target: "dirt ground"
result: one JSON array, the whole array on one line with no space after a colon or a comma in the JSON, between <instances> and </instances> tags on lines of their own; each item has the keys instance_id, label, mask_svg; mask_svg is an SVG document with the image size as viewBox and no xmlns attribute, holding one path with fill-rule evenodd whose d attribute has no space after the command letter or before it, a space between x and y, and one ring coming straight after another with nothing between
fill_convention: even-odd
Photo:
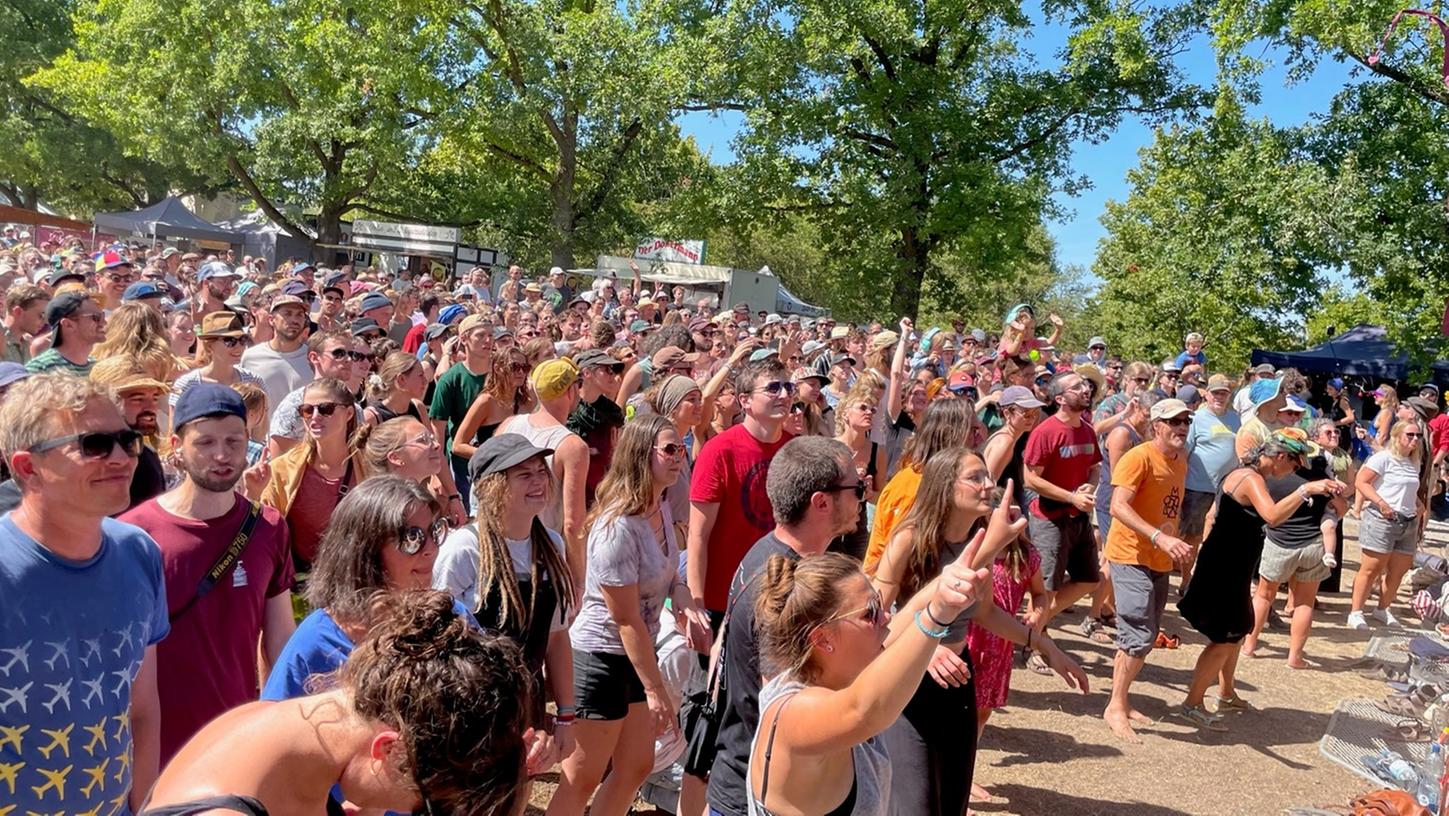
<instances>
[{"instance_id":1,"label":"dirt ground","mask_svg":"<svg viewBox=\"0 0 1449 816\"><path fill-rule=\"evenodd\" d=\"M1229 714L1226 734L1201 731L1166 715L1183 698L1196 659L1206 641L1176 614L1176 578L1163 629L1182 638L1180 649L1154 651L1132 689L1134 705L1157 723L1138 727L1141 745L1118 742L1100 718L1110 689L1112 647L1082 638L1077 630L1086 606L1058 618L1049 633L1070 654L1081 661L1093 684L1089 696L1072 692L1055 676L1043 677L1024 670L1014 672L1008 707L992 716L978 755L974 777L999 800L975 806L982 816L1130 814L1136 816L1275 814L1294 806L1342 806L1373 786L1321 755L1317 748L1337 701L1350 696L1381 697L1387 690L1383 682L1363 678L1357 665L1371 633L1347 630L1348 592L1358 565L1356 526L1351 520L1346 530L1343 593L1322 595L1307 649L1311 670L1292 670L1286 665L1287 633L1265 632L1256 659L1239 662L1238 691L1257 711ZM557 776L550 773L536 781L531 799L536 806L546 805ZM1415 624L1402 591L1394 610L1406 626ZM1449 539L1449 527L1432 525L1429 544L1441 546ZM655 813L654 808L639 806L635 813ZM1208 708L1217 703L1210 689Z\"/></svg>"}]
</instances>

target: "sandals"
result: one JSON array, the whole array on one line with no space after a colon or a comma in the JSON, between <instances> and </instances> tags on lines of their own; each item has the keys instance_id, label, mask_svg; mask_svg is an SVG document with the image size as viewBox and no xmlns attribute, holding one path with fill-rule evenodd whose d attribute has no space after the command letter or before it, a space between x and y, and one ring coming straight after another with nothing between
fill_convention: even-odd
<instances>
[{"instance_id":1,"label":"sandals","mask_svg":"<svg viewBox=\"0 0 1449 816\"><path fill-rule=\"evenodd\" d=\"M1383 735L1383 739L1410 742L1417 742L1427 739L1429 735L1429 726L1416 718L1405 718L1395 722Z\"/></svg>"},{"instance_id":2,"label":"sandals","mask_svg":"<svg viewBox=\"0 0 1449 816\"><path fill-rule=\"evenodd\" d=\"M1381 701L1374 702L1375 707L1384 712L1401 718L1416 718L1420 711L1407 696L1390 695Z\"/></svg>"},{"instance_id":3,"label":"sandals","mask_svg":"<svg viewBox=\"0 0 1449 816\"><path fill-rule=\"evenodd\" d=\"M1218 712L1229 711L1249 712L1257 709L1246 701L1236 695L1231 697L1218 697Z\"/></svg>"},{"instance_id":4,"label":"sandals","mask_svg":"<svg viewBox=\"0 0 1449 816\"><path fill-rule=\"evenodd\" d=\"M1207 712L1203 707L1184 704L1172 711L1173 715L1186 720L1202 729L1219 733L1228 731L1227 727L1221 723L1221 716Z\"/></svg>"},{"instance_id":5,"label":"sandals","mask_svg":"<svg viewBox=\"0 0 1449 816\"><path fill-rule=\"evenodd\" d=\"M1032 652L1027 660L1027 668L1037 674L1047 676L1054 674L1053 670L1049 667L1039 652Z\"/></svg>"},{"instance_id":6,"label":"sandals","mask_svg":"<svg viewBox=\"0 0 1449 816\"><path fill-rule=\"evenodd\" d=\"M1083 636L1094 642L1106 644L1110 644L1114 642L1113 637L1104 631L1105 623L1099 619L1088 617L1080 624L1080 629Z\"/></svg>"},{"instance_id":7,"label":"sandals","mask_svg":"<svg viewBox=\"0 0 1449 816\"><path fill-rule=\"evenodd\" d=\"M1159 631L1154 642L1155 648L1176 649L1180 646L1181 640L1179 636L1173 635Z\"/></svg>"}]
</instances>

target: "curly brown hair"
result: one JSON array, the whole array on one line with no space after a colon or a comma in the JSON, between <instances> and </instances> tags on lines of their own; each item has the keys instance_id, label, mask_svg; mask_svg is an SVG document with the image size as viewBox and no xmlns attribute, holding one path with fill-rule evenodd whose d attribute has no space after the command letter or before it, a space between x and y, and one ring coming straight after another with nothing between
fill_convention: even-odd
<instances>
[{"instance_id":1,"label":"curly brown hair","mask_svg":"<svg viewBox=\"0 0 1449 816\"><path fill-rule=\"evenodd\" d=\"M429 812L477 816L502 816L519 812L524 801L527 747L524 740L530 706L530 684L517 681L528 674L519 648L507 638L478 631L455 612L452 597L440 590L374 594L367 615L373 623L366 638L359 644L339 673L340 686L350 692L357 715L396 728L405 756L396 761L399 773L411 776Z\"/></svg>"}]
</instances>

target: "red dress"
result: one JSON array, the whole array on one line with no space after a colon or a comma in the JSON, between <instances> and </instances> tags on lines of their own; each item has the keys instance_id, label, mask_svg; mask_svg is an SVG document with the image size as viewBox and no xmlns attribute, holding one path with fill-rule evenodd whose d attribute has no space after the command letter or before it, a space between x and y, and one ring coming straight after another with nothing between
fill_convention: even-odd
<instances>
[{"instance_id":1,"label":"red dress","mask_svg":"<svg viewBox=\"0 0 1449 816\"><path fill-rule=\"evenodd\" d=\"M1004 707L1007 698L1015 644L973 623L968 629L967 644L975 670L975 689L978 711ZM1028 547L1028 563L1020 578L1013 579L1004 557L999 557L992 565L994 602L997 606L1013 614L1019 609L1032 579L1040 570L1040 558L1035 549Z\"/></svg>"}]
</instances>

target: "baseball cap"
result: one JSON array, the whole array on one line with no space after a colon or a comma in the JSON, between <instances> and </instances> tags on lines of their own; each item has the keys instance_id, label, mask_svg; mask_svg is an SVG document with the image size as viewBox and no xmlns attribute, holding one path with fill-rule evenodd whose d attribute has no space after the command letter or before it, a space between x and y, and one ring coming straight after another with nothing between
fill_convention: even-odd
<instances>
[{"instance_id":1,"label":"baseball cap","mask_svg":"<svg viewBox=\"0 0 1449 816\"><path fill-rule=\"evenodd\" d=\"M1180 365L1174 360L1165 360L1160 367L1162 372L1175 372L1180 373L1182 369Z\"/></svg>"},{"instance_id":2,"label":"baseball cap","mask_svg":"<svg viewBox=\"0 0 1449 816\"><path fill-rule=\"evenodd\" d=\"M476 448L468 463L468 473L471 481L475 481L485 476L505 471L512 467L539 456L545 456L554 454L553 449L536 447L523 435L512 433L500 433L491 437Z\"/></svg>"},{"instance_id":3,"label":"baseball cap","mask_svg":"<svg viewBox=\"0 0 1449 816\"><path fill-rule=\"evenodd\" d=\"M1342 378L1336 377L1329 379L1325 385L1341 390L1344 388L1344 382ZM1435 388L1437 394L1437 387L1436 389Z\"/></svg>"},{"instance_id":4,"label":"baseball cap","mask_svg":"<svg viewBox=\"0 0 1449 816\"><path fill-rule=\"evenodd\" d=\"M392 308L393 304L391 300L384 294L380 292L375 291L367 293L361 300L358 309L361 314L370 311L381 308Z\"/></svg>"},{"instance_id":5,"label":"baseball cap","mask_svg":"<svg viewBox=\"0 0 1449 816\"><path fill-rule=\"evenodd\" d=\"M961 393L967 389L976 387L975 377L963 370L957 370L952 373L947 381L947 388L954 393Z\"/></svg>"},{"instance_id":6,"label":"baseball cap","mask_svg":"<svg viewBox=\"0 0 1449 816\"><path fill-rule=\"evenodd\" d=\"M1190 384L1186 384L1179 387L1177 391L1177 398L1184 403L1190 406L1201 401L1203 397L1198 388Z\"/></svg>"},{"instance_id":7,"label":"baseball cap","mask_svg":"<svg viewBox=\"0 0 1449 816\"><path fill-rule=\"evenodd\" d=\"M824 341L812 340L804 343L801 348L801 354L805 356L809 356L824 349L827 345Z\"/></svg>"},{"instance_id":8,"label":"baseball cap","mask_svg":"<svg viewBox=\"0 0 1449 816\"><path fill-rule=\"evenodd\" d=\"M857 362L851 354L842 352L831 356L830 362L832 366L837 365L843 362L849 362L852 366Z\"/></svg>"},{"instance_id":9,"label":"baseball cap","mask_svg":"<svg viewBox=\"0 0 1449 816\"><path fill-rule=\"evenodd\" d=\"M557 358L542 363L535 367L529 378L538 397L545 400L555 398L565 393L578 379L579 368L573 361L566 358Z\"/></svg>"},{"instance_id":10,"label":"baseball cap","mask_svg":"<svg viewBox=\"0 0 1449 816\"><path fill-rule=\"evenodd\" d=\"M227 416L236 416L244 421L248 418L243 398L237 391L230 387L216 383L196 382L184 391L177 401L172 411L173 425L178 432L187 423L200 419Z\"/></svg>"},{"instance_id":11,"label":"baseball cap","mask_svg":"<svg viewBox=\"0 0 1449 816\"><path fill-rule=\"evenodd\" d=\"M424 336L426 340L435 340L447 333L452 328L448 324L440 323L432 323L424 331Z\"/></svg>"},{"instance_id":12,"label":"baseball cap","mask_svg":"<svg viewBox=\"0 0 1449 816\"><path fill-rule=\"evenodd\" d=\"M491 336L494 341L500 340L505 337L512 337L514 332L505 326L499 325L492 328Z\"/></svg>"},{"instance_id":13,"label":"baseball cap","mask_svg":"<svg viewBox=\"0 0 1449 816\"><path fill-rule=\"evenodd\" d=\"M459 304L451 304L440 310L438 317L438 321L443 324L451 324L461 319L468 314L466 307Z\"/></svg>"},{"instance_id":14,"label":"baseball cap","mask_svg":"<svg viewBox=\"0 0 1449 816\"><path fill-rule=\"evenodd\" d=\"M73 280L77 282L85 282L85 275L75 270L68 270L63 268L59 268L52 271L46 278L46 283L52 288L57 288L64 282L68 280Z\"/></svg>"},{"instance_id":15,"label":"baseball cap","mask_svg":"<svg viewBox=\"0 0 1449 816\"><path fill-rule=\"evenodd\" d=\"M551 277L564 275L565 273L561 267L557 266L552 266L549 271L549 276Z\"/></svg>"},{"instance_id":16,"label":"baseball cap","mask_svg":"<svg viewBox=\"0 0 1449 816\"><path fill-rule=\"evenodd\" d=\"M297 275L310 271L315 273L316 269L315 265L310 262L303 262L292 267L290 274Z\"/></svg>"},{"instance_id":17,"label":"baseball cap","mask_svg":"<svg viewBox=\"0 0 1449 816\"><path fill-rule=\"evenodd\" d=\"M573 360L581 371L594 367L622 365L621 361L617 360L601 349L586 349L578 354Z\"/></svg>"},{"instance_id":18,"label":"baseball cap","mask_svg":"<svg viewBox=\"0 0 1449 816\"><path fill-rule=\"evenodd\" d=\"M1230 380L1223 373L1214 374L1209 377L1206 389L1208 392L1221 391L1231 391L1232 388Z\"/></svg>"},{"instance_id":19,"label":"baseball cap","mask_svg":"<svg viewBox=\"0 0 1449 816\"><path fill-rule=\"evenodd\" d=\"M160 253L160 258L164 260L174 256L180 254L180 250L175 247L168 246Z\"/></svg>"},{"instance_id":20,"label":"baseball cap","mask_svg":"<svg viewBox=\"0 0 1449 816\"><path fill-rule=\"evenodd\" d=\"M46 307L44 314L47 325L54 327L63 319L73 316L90 297L87 293L80 292L70 292L52 298Z\"/></svg>"},{"instance_id":21,"label":"baseball cap","mask_svg":"<svg viewBox=\"0 0 1449 816\"><path fill-rule=\"evenodd\" d=\"M359 337L370 331L383 332L382 328L373 318L362 317L352 321L349 327L351 332L354 337Z\"/></svg>"},{"instance_id":22,"label":"baseball cap","mask_svg":"<svg viewBox=\"0 0 1449 816\"><path fill-rule=\"evenodd\" d=\"M163 296L162 290L154 283L150 281L144 280L130 284L125 290L121 299L126 302L139 300L152 297L159 298Z\"/></svg>"},{"instance_id":23,"label":"baseball cap","mask_svg":"<svg viewBox=\"0 0 1449 816\"><path fill-rule=\"evenodd\" d=\"M1159 401L1152 406L1149 416L1152 421L1168 419L1191 413L1191 409L1180 399L1165 399Z\"/></svg>"},{"instance_id":24,"label":"baseball cap","mask_svg":"<svg viewBox=\"0 0 1449 816\"><path fill-rule=\"evenodd\" d=\"M1105 348L1107 344L1104 338L1100 336L1093 336L1088 342L1088 348L1090 349L1099 346Z\"/></svg>"},{"instance_id":25,"label":"baseball cap","mask_svg":"<svg viewBox=\"0 0 1449 816\"><path fill-rule=\"evenodd\" d=\"M778 349L763 348L756 350L749 355L749 362L756 362L767 359L772 356L778 356Z\"/></svg>"},{"instance_id":26,"label":"baseball cap","mask_svg":"<svg viewBox=\"0 0 1449 816\"><path fill-rule=\"evenodd\" d=\"M888 347L898 342L900 338L896 332L889 330L883 330L872 338L870 345L872 349L880 350Z\"/></svg>"},{"instance_id":27,"label":"baseball cap","mask_svg":"<svg viewBox=\"0 0 1449 816\"><path fill-rule=\"evenodd\" d=\"M1282 408L1279 408L1280 412L1306 413L1307 408L1306 404L1296 397L1290 396Z\"/></svg>"},{"instance_id":28,"label":"baseball cap","mask_svg":"<svg viewBox=\"0 0 1449 816\"><path fill-rule=\"evenodd\" d=\"M487 328L489 324L487 319L484 315L472 314L464 318L458 326L459 335L461 336L479 328Z\"/></svg>"},{"instance_id":29,"label":"baseball cap","mask_svg":"<svg viewBox=\"0 0 1449 816\"><path fill-rule=\"evenodd\" d=\"M987 338L987 336L984 330L978 328L976 329L972 329L969 334L971 338L975 340L978 345L985 345Z\"/></svg>"},{"instance_id":30,"label":"baseball cap","mask_svg":"<svg viewBox=\"0 0 1449 816\"><path fill-rule=\"evenodd\" d=\"M767 315L763 323L763 325L767 326L780 324L784 321L781 316L777 314L772 313Z\"/></svg>"},{"instance_id":31,"label":"baseball cap","mask_svg":"<svg viewBox=\"0 0 1449 816\"><path fill-rule=\"evenodd\" d=\"M648 321L642 320L635 320L629 324L628 331L633 334L637 334L648 331L653 328L653 324Z\"/></svg>"},{"instance_id":32,"label":"baseball cap","mask_svg":"<svg viewBox=\"0 0 1449 816\"><path fill-rule=\"evenodd\" d=\"M1047 404L1036 398L1031 390L1022 386L1009 386L1002 391L998 404L1003 407L1013 406L1023 408L1040 408Z\"/></svg>"},{"instance_id":33,"label":"baseball cap","mask_svg":"<svg viewBox=\"0 0 1449 816\"><path fill-rule=\"evenodd\" d=\"M1417 389L1421 392L1425 390L1432 390L1437 396L1440 392L1439 387L1433 383L1425 383ZM1341 381L1338 387L1341 387Z\"/></svg>"},{"instance_id":34,"label":"baseball cap","mask_svg":"<svg viewBox=\"0 0 1449 816\"><path fill-rule=\"evenodd\" d=\"M278 291L283 295L290 296L299 298L305 292L310 291L306 283L300 280L294 279L290 279L281 284Z\"/></svg>"},{"instance_id":35,"label":"baseball cap","mask_svg":"<svg viewBox=\"0 0 1449 816\"><path fill-rule=\"evenodd\" d=\"M132 262L124 256L112 250L108 250L98 254L94 259L95 267L98 271L123 266L132 266Z\"/></svg>"},{"instance_id":36,"label":"baseball cap","mask_svg":"<svg viewBox=\"0 0 1449 816\"><path fill-rule=\"evenodd\" d=\"M700 356L698 353L688 353L676 346L665 346L654 353L651 359L653 370L657 372L666 370L674 366L686 363L692 363L698 360Z\"/></svg>"},{"instance_id":37,"label":"baseball cap","mask_svg":"<svg viewBox=\"0 0 1449 816\"><path fill-rule=\"evenodd\" d=\"M693 332L702 331L712 326L712 323L708 320L704 318L696 318L688 324L689 331Z\"/></svg>"},{"instance_id":38,"label":"baseball cap","mask_svg":"<svg viewBox=\"0 0 1449 816\"><path fill-rule=\"evenodd\" d=\"M300 298L291 294L279 294L274 297L268 310L273 313L284 306L292 305L307 311L307 304Z\"/></svg>"},{"instance_id":39,"label":"baseball cap","mask_svg":"<svg viewBox=\"0 0 1449 816\"><path fill-rule=\"evenodd\" d=\"M850 330L848 326L836 326L831 329L830 335L830 339L834 340L841 339L848 337Z\"/></svg>"},{"instance_id":40,"label":"baseball cap","mask_svg":"<svg viewBox=\"0 0 1449 816\"><path fill-rule=\"evenodd\" d=\"M30 373L23 364L8 361L0 362L0 387L5 387L28 377Z\"/></svg>"},{"instance_id":41,"label":"baseball cap","mask_svg":"<svg viewBox=\"0 0 1449 816\"><path fill-rule=\"evenodd\" d=\"M244 326L240 317L235 312L227 310L211 312L203 316L201 323L195 335L200 338L223 337L240 337L244 335Z\"/></svg>"},{"instance_id":42,"label":"baseball cap","mask_svg":"<svg viewBox=\"0 0 1449 816\"><path fill-rule=\"evenodd\" d=\"M1275 368L1270 364L1264 363L1256 366L1252 369L1252 373L1256 375L1271 375L1275 374Z\"/></svg>"},{"instance_id":43,"label":"baseball cap","mask_svg":"<svg viewBox=\"0 0 1449 816\"><path fill-rule=\"evenodd\" d=\"M226 263L218 260L209 262L203 265L197 272L197 281L203 281L215 278L238 277L237 273Z\"/></svg>"},{"instance_id":44,"label":"baseball cap","mask_svg":"<svg viewBox=\"0 0 1449 816\"><path fill-rule=\"evenodd\" d=\"M797 382L806 379L814 378L819 380L822 387L830 383L829 377L825 374L819 371L806 367L798 367L792 373L792 381Z\"/></svg>"}]
</instances>

